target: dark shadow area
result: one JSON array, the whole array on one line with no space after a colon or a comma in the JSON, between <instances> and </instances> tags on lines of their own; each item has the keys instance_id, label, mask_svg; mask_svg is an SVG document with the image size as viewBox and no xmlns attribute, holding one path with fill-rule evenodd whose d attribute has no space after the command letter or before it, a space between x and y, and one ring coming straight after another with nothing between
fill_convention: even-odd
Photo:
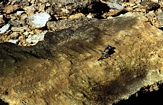
<instances>
[{"instance_id":1,"label":"dark shadow area","mask_svg":"<svg viewBox=\"0 0 163 105\"><path fill-rule=\"evenodd\" d=\"M139 95L137 97L134 95L133 95L127 100L123 100L117 103L118 104L112 104L115 105L163 105L163 84L161 84L160 86L159 84L159 89L158 91L148 92L144 93L144 89L142 89L136 93Z\"/></svg>"},{"instance_id":2,"label":"dark shadow area","mask_svg":"<svg viewBox=\"0 0 163 105\"><path fill-rule=\"evenodd\" d=\"M109 55L113 55L111 54L115 53L115 47L111 47L113 48L107 52Z\"/></svg>"},{"instance_id":3,"label":"dark shadow area","mask_svg":"<svg viewBox=\"0 0 163 105\"><path fill-rule=\"evenodd\" d=\"M161 26L160 26L157 28L163 31L163 27Z\"/></svg>"},{"instance_id":4,"label":"dark shadow area","mask_svg":"<svg viewBox=\"0 0 163 105\"><path fill-rule=\"evenodd\" d=\"M142 7L143 5L146 9L147 14L148 12L153 10L156 11L159 7L160 9L160 5L157 3L149 1L142 1L141 3Z\"/></svg>"},{"instance_id":5,"label":"dark shadow area","mask_svg":"<svg viewBox=\"0 0 163 105\"><path fill-rule=\"evenodd\" d=\"M5 5L10 1L8 0L1 0L0 3L4 5Z\"/></svg>"},{"instance_id":6,"label":"dark shadow area","mask_svg":"<svg viewBox=\"0 0 163 105\"><path fill-rule=\"evenodd\" d=\"M95 14L95 18L101 19L104 17L100 16L105 12L109 12L109 9L111 9L107 6L108 5L100 2L92 2L91 4L82 9L82 8L77 9L77 12L80 12L84 14L89 14L90 13Z\"/></svg>"},{"instance_id":7,"label":"dark shadow area","mask_svg":"<svg viewBox=\"0 0 163 105\"><path fill-rule=\"evenodd\" d=\"M9 105L9 104L5 102L1 99L0 100L0 105Z\"/></svg>"},{"instance_id":8,"label":"dark shadow area","mask_svg":"<svg viewBox=\"0 0 163 105\"><path fill-rule=\"evenodd\" d=\"M136 69L136 68L132 70L128 69L130 68L125 68L124 70L125 72L120 75L116 80L110 81L108 85L107 84L105 85L99 85L99 84L94 88L93 88L92 92L96 94L96 99L93 100L96 101L100 103L100 105L107 105L108 102L111 103L119 97L121 97L122 94L126 94L130 91L125 87L129 87L132 84L134 84L134 82L142 80L146 75L146 72L145 68ZM135 78L133 77L135 73L139 75L137 78ZM131 103L130 105L132 105Z\"/></svg>"},{"instance_id":9,"label":"dark shadow area","mask_svg":"<svg viewBox=\"0 0 163 105\"><path fill-rule=\"evenodd\" d=\"M140 85L136 83L139 81L140 81L145 78L147 73L145 64L138 68L132 67L134 68L123 68L122 71L125 71L118 76L117 76L115 80L109 81L105 83L101 83L103 84L93 81L95 80L91 80L91 78L88 80L92 81L89 87L89 89L85 87L82 87L79 83L79 81L73 81L71 87L72 88L74 92L78 92L76 91L83 93L84 97L86 97L92 105L109 105L109 103L114 103L115 100L120 97L124 94L128 94L131 90L128 89L129 86L134 84L136 85ZM107 68L106 69L106 73L114 68L109 67ZM137 74L137 77L135 77L135 74ZM91 90L90 88L91 86ZM134 90L133 88L132 90ZM88 105L87 103L86 105Z\"/></svg>"}]
</instances>

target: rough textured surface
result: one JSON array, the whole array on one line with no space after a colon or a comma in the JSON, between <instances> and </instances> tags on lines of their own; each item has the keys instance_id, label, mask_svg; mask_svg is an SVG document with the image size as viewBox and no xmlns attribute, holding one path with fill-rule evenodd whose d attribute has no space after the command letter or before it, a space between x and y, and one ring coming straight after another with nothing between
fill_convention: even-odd
<instances>
[{"instance_id":1,"label":"rough textured surface","mask_svg":"<svg viewBox=\"0 0 163 105\"><path fill-rule=\"evenodd\" d=\"M0 3L0 31L2 31L0 37L0 43L7 42L13 42L16 44L20 46L30 46L35 45L26 41L26 38L33 35L40 34L45 31L45 30L49 32L52 29L53 31L63 29L67 26L71 24L71 23L76 24L77 20L81 20L77 18L81 18L86 17L90 19L94 18L99 19L105 19L114 17L118 16L127 12L133 12L138 14L142 14L148 18L152 25L160 29L162 29L162 18L161 14L162 12L163 2L156 0L1 0ZM10 25L10 27L4 30L2 26L6 26L4 25ZM15 42L10 40L18 40L17 44ZM73 19L76 17L76 23L75 20L70 20ZM51 27L52 26L56 26L56 28ZM46 24L48 21L49 25ZM39 32L37 31L35 30L39 30ZM90 20L86 21L87 22ZM88 23L83 23L86 24Z\"/></svg>"},{"instance_id":2,"label":"rough textured surface","mask_svg":"<svg viewBox=\"0 0 163 105\"><path fill-rule=\"evenodd\" d=\"M39 42L37 45L29 47L22 47L7 43L0 44L0 95L1 99L7 102L11 105L48 105L46 104L55 105L70 105L74 104L79 105L109 105L123 99L127 99L131 95L137 92L141 88L145 86L151 85L162 80L163 78L163 57L162 53L163 49L162 40L162 36L163 32L152 26L150 24L145 17L132 14L127 14L123 16L110 19L101 20L93 19L86 25L75 28L69 28L54 32L47 33L45 37L45 41ZM110 58L105 59L98 61L96 60L101 56L99 50L100 49L104 49L109 44L115 48L115 53L112 54ZM84 18L79 25L85 22Z\"/></svg>"}]
</instances>

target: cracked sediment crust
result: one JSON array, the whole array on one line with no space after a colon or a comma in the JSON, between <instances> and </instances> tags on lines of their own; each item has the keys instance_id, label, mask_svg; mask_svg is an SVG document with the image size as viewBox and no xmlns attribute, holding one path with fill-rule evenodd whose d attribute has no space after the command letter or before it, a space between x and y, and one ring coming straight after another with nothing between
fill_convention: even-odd
<instances>
[{"instance_id":1,"label":"cracked sediment crust","mask_svg":"<svg viewBox=\"0 0 163 105\"><path fill-rule=\"evenodd\" d=\"M70 27L56 32L47 33L43 42L39 42L36 46L28 47L19 47L15 45L5 43L0 45L0 64L1 68L0 83L0 98L12 105L22 105L25 103L29 105L33 104L36 105L44 105L48 104L67 105L73 104L84 105L107 105L115 103L123 99L127 99L131 95L137 92L141 88L145 86L154 84L156 82L162 81L163 71L162 65L163 61L161 54L163 45L162 44L162 36L163 32L152 26L147 22L145 17L134 15L124 15L113 19L97 20L97 19L83 26L80 25L86 21L83 18L79 24L80 27L74 28ZM100 54L99 49L103 50L108 45L115 47L115 53L112 54L110 58L105 59L98 61ZM4 94L6 91L8 94Z\"/></svg>"}]
</instances>

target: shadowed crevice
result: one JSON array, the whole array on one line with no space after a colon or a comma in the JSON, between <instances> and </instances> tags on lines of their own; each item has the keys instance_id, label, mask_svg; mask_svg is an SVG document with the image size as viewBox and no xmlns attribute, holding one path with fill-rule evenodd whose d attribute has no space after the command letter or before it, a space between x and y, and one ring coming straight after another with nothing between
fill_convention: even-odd
<instances>
[{"instance_id":1,"label":"shadowed crevice","mask_svg":"<svg viewBox=\"0 0 163 105\"><path fill-rule=\"evenodd\" d=\"M9 104L5 102L1 99L0 100L0 105L9 105Z\"/></svg>"}]
</instances>

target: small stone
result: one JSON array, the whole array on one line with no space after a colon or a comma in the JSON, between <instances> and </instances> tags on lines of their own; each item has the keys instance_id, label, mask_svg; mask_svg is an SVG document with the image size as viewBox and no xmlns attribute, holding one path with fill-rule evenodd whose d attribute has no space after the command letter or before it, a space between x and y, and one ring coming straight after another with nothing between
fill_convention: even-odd
<instances>
[{"instance_id":1,"label":"small stone","mask_svg":"<svg viewBox=\"0 0 163 105\"><path fill-rule=\"evenodd\" d=\"M34 32L36 34L43 32L41 31L43 30L35 29Z\"/></svg>"},{"instance_id":2,"label":"small stone","mask_svg":"<svg viewBox=\"0 0 163 105\"><path fill-rule=\"evenodd\" d=\"M12 19L9 21L9 25L10 24L13 26L17 27L24 26L25 25L25 21L23 20Z\"/></svg>"},{"instance_id":3,"label":"small stone","mask_svg":"<svg viewBox=\"0 0 163 105\"><path fill-rule=\"evenodd\" d=\"M159 3L159 0L150 0L154 2Z\"/></svg>"},{"instance_id":4,"label":"small stone","mask_svg":"<svg viewBox=\"0 0 163 105\"><path fill-rule=\"evenodd\" d=\"M43 4L39 3L38 5L38 9L40 12L44 12L45 10L45 4Z\"/></svg>"},{"instance_id":5,"label":"small stone","mask_svg":"<svg viewBox=\"0 0 163 105\"><path fill-rule=\"evenodd\" d=\"M23 11L17 11L16 14L18 15L20 15L25 12Z\"/></svg>"},{"instance_id":6,"label":"small stone","mask_svg":"<svg viewBox=\"0 0 163 105\"><path fill-rule=\"evenodd\" d=\"M47 32L43 31L45 32L38 33L40 34L29 35L27 39L26 38L26 42L27 42L33 45L37 44L39 41L43 41L44 39L44 37Z\"/></svg>"},{"instance_id":7,"label":"small stone","mask_svg":"<svg viewBox=\"0 0 163 105\"><path fill-rule=\"evenodd\" d=\"M110 3L109 1L107 5L111 8L118 9L118 10L123 9L125 8L121 5L117 3Z\"/></svg>"},{"instance_id":8,"label":"small stone","mask_svg":"<svg viewBox=\"0 0 163 105\"><path fill-rule=\"evenodd\" d=\"M29 0L30 3L34 4L35 2L35 0Z\"/></svg>"},{"instance_id":9,"label":"small stone","mask_svg":"<svg viewBox=\"0 0 163 105\"><path fill-rule=\"evenodd\" d=\"M23 34L27 36L29 35L29 32L25 31Z\"/></svg>"},{"instance_id":10,"label":"small stone","mask_svg":"<svg viewBox=\"0 0 163 105\"><path fill-rule=\"evenodd\" d=\"M51 4L47 2L45 5L47 7L51 6L49 5Z\"/></svg>"},{"instance_id":11,"label":"small stone","mask_svg":"<svg viewBox=\"0 0 163 105\"><path fill-rule=\"evenodd\" d=\"M151 11L145 15L149 16L153 17L151 18L155 17L155 15L154 11Z\"/></svg>"},{"instance_id":12,"label":"small stone","mask_svg":"<svg viewBox=\"0 0 163 105\"><path fill-rule=\"evenodd\" d=\"M29 28L25 26L21 27L12 27L11 30L15 32L23 32Z\"/></svg>"},{"instance_id":13,"label":"small stone","mask_svg":"<svg viewBox=\"0 0 163 105\"><path fill-rule=\"evenodd\" d=\"M19 34L17 32L13 32L8 36L12 39L14 39L18 38Z\"/></svg>"},{"instance_id":14,"label":"small stone","mask_svg":"<svg viewBox=\"0 0 163 105\"><path fill-rule=\"evenodd\" d=\"M0 28L0 34L3 34L4 33L9 29L10 25L11 24L8 24L4 25L4 26Z\"/></svg>"},{"instance_id":15,"label":"small stone","mask_svg":"<svg viewBox=\"0 0 163 105\"><path fill-rule=\"evenodd\" d=\"M4 24L5 22L3 18L3 15L0 15L0 26Z\"/></svg>"},{"instance_id":16,"label":"small stone","mask_svg":"<svg viewBox=\"0 0 163 105\"><path fill-rule=\"evenodd\" d=\"M27 15L28 14L29 15L34 14L35 10L34 6L36 5L30 5L32 6L28 6L24 7L24 9Z\"/></svg>"},{"instance_id":17,"label":"small stone","mask_svg":"<svg viewBox=\"0 0 163 105\"><path fill-rule=\"evenodd\" d=\"M156 12L155 10L156 14L159 14L163 12L161 8L159 8Z\"/></svg>"},{"instance_id":18,"label":"small stone","mask_svg":"<svg viewBox=\"0 0 163 105\"><path fill-rule=\"evenodd\" d=\"M28 17L28 19L29 25L33 27L34 28L41 28L45 26L47 22L50 18L50 16L47 12L43 12L41 13L33 14Z\"/></svg>"},{"instance_id":19,"label":"small stone","mask_svg":"<svg viewBox=\"0 0 163 105\"><path fill-rule=\"evenodd\" d=\"M103 14L102 17L105 18L112 16L116 16L117 15L121 12L123 11L121 10L115 10L111 9L110 11Z\"/></svg>"},{"instance_id":20,"label":"small stone","mask_svg":"<svg viewBox=\"0 0 163 105\"><path fill-rule=\"evenodd\" d=\"M12 12L13 12L18 9L18 5L10 5L6 7L3 12L7 13L8 14Z\"/></svg>"},{"instance_id":21,"label":"small stone","mask_svg":"<svg viewBox=\"0 0 163 105\"><path fill-rule=\"evenodd\" d=\"M68 18L71 19L77 18L81 17L86 16L82 13L79 13L72 15Z\"/></svg>"},{"instance_id":22,"label":"small stone","mask_svg":"<svg viewBox=\"0 0 163 105\"><path fill-rule=\"evenodd\" d=\"M9 42L12 43L17 44L18 40L19 39L9 39L8 43Z\"/></svg>"},{"instance_id":23,"label":"small stone","mask_svg":"<svg viewBox=\"0 0 163 105\"><path fill-rule=\"evenodd\" d=\"M25 37L26 36L22 35L18 37L18 40L22 41L23 39L24 41Z\"/></svg>"},{"instance_id":24,"label":"small stone","mask_svg":"<svg viewBox=\"0 0 163 105\"><path fill-rule=\"evenodd\" d=\"M126 7L125 10L131 12L129 11L133 11L133 8L131 7Z\"/></svg>"},{"instance_id":25,"label":"small stone","mask_svg":"<svg viewBox=\"0 0 163 105\"><path fill-rule=\"evenodd\" d=\"M8 17L9 15L9 19L13 20L17 20L17 16L14 14L9 14Z\"/></svg>"},{"instance_id":26,"label":"small stone","mask_svg":"<svg viewBox=\"0 0 163 105\"><path fill-rule=\"evenodd\" d=\"M28 17L27 14L23 13L20 17L21 20L23 20L27 18Z\"/></svg>"},{"instance_id":27,"label":"small stone","mask_svg":"<svg viewBox=\"0 0 163 105\"><path fill-rule=\"evenodd\" d=\"M87 16L87 18L93 18L95 16L93 14L89 13Z\"/></svg>"}]
</instances>

